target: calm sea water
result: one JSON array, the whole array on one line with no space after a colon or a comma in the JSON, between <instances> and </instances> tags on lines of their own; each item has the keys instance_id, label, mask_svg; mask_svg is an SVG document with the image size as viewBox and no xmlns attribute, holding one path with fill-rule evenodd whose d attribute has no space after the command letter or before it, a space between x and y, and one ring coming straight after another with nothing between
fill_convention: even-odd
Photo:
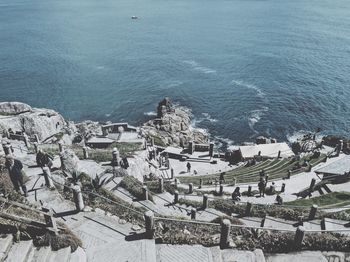
<instances>
[{"instance_id":1,"label":"calm sea water","mask_svg":"<svg viewBox=\"0 0 350 262\"><path fill-rule=\"evenodd\" d=\"M14 100L26 102L36 107L54 108L71 120L91 119L95 120L128 121L133 124L140 124L152 115L158 101L166 96L185 106L192 108L196 126L207 129L213 137L228 144L252 140L259 135L266 135L285 140L297 132L313 130L320 127L324 133L348 135L350 130L350 0L295 0L291 1L271 0L102 0L0 0L0 101ZM137 21L130 18L134 15L138 16Z\"/></svg>"}]
</instances>

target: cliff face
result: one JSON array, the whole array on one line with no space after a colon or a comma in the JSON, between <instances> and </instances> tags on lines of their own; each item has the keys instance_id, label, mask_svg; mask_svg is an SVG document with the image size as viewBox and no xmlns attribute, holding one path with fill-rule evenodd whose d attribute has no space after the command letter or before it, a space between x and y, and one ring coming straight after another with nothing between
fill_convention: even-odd
<instances>
[{"instance_id":1,"label":"cliff face","mask_svg":"<svg viewBox=\"0 0 350 262\"><path fill-rule=\"evenodd\" d=\"M21 103L17 102L5 102L0 104L0 132L8 131L10 127L14 132L20 131L25 132L28 136L32 136L36 134L39 136L40 140L44 140L56 134L63 133L67 133L68 125L62 116L53 110L33 108L26 104Z\"/></svg>"},{"instance_id":2,"label":"cliff face","mask_svg":"<svg viewBox=\"0 0 350 262\"><path fill-rule=\"evenodd\" d=\"M208 139L207 135L191 127L191 120L190 115L191 115L189 110L181 107L173 106L169 99L166 98L160 102L157 109L157 118L149 121L142 126L142 131L145 135L150 136L155 138L155 142L159 144L164 145L186 146L190 141L194 141L198 143L206 143Z\"/></svg>"}]
</instances>

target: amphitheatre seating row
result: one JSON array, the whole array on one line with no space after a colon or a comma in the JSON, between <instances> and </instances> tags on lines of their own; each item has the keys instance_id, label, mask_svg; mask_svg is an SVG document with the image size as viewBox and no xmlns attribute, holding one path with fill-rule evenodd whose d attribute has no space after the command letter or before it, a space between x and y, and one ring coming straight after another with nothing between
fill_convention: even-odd
<instances>
[{"instance_id":1,"label":"amphitheatre seating row","mask_svg":"<svg viewBox=\"0 0 350 262\"><path fill-rule=\"evenodd\" d=\"M293 169L298 162L290 158L291 159L282 159L266 160L256 165L248 167L243 166L230 171L224 173L225 184L232 183L235 178L237 183L259 182L259 172L263 169L270 179L277 179L287 177L288 171ZM199 180L202 179L202 183L205 184L211 183L215 179L220 180L220 174L212 174L214 175L198 176L185 176L180 178L182 183L192 183L196 185L200 184ZM318 158L310 159L309 163L314 166L324 161L325 157L326 156L322 155ZM292 175L299 173L304 171L304 169L299 169L291 172ZM304 161L304 157L300 162Z\"/></svg>"}]
</instances>

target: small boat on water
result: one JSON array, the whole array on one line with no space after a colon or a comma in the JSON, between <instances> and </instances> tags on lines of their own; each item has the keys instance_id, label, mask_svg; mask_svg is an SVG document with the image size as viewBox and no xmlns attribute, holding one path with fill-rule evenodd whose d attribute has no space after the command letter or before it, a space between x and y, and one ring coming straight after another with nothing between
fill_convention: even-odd
<instances>
[{"instance_id":1,"label":"small boat on water","mask_svg":"<svg viewBox=\"0 0 350 262\"><path fill-rule=\"evenodd\" d=\"M136 16L132 16L131 19L138 19L138 17Z\"/></svg>"}]
</instances>

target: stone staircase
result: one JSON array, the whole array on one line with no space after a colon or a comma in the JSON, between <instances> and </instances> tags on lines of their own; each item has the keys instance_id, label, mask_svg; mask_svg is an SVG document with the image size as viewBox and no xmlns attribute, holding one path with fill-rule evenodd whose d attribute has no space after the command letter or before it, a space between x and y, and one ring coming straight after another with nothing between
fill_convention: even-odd
<instances>
[{"instance_id":1,"label":"stone staircase","mask_svg":"<svg viewBox=\"0 0 350 262\"><path fill-rule=\"evenodd\" d=\"M87 261L85 252L79 247L74 253L71 253L71 248L69 247L61 249L57 251L53 251L50 247L42 247L38 248L34 246L32 240L27 241L13 242L13 235L7 235L3 238L0 238L0 262L37 262L41 261L50 262L85 262Z\"/></svg>"}]
</instances>

